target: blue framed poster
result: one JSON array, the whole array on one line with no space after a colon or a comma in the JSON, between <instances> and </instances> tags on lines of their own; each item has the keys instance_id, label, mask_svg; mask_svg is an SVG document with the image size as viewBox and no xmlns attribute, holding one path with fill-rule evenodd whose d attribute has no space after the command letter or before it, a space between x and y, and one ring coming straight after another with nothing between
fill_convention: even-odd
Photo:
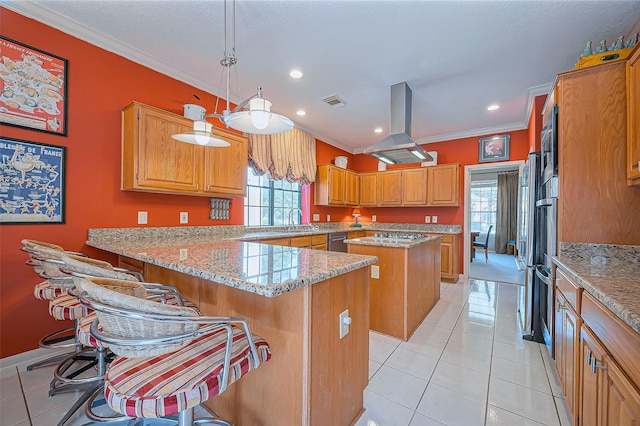
<instances>
[{"instance_id":1,"label":"blue framed poster","mask_svg":"<svg viewBox=\"0 0 640 426\"><path fill-rule=\"evenodd\" d=\"M65 147L44 144L9 138L0 137L0 224L64 223L65 169Z\"/></svg>"}]
</instances>

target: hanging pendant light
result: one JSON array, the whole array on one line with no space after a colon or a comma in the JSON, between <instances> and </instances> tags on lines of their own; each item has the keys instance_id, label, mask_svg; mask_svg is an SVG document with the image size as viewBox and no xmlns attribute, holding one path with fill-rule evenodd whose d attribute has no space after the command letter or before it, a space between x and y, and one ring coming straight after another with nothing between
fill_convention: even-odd
<instances>
[{"instance_id":1,"label":"hanging pendant light","mask_svg":"<svg viewBox=\"0 0 640 426\"><path fill-rule=\"evenodd\" d=\"M259 85L256 93L239 103L233 111L230 110L230 80L231 68L238 62L235 53L235 0L231 0L233 5L232 10L230 38L232 47L228 48L227 36L229 32L227 28L227 0L224 0L224 54L220 64L225 67L226 85L226 109L220 114L216 113L204 115L203 108L201 120L194 120L194 131L171 136L176 140L199 145L220 147L229 146L229 143L211 134L212 124L205 121L205 117L216 117L226 126L245 133L254 134L275 134L287 131L294 127L294 123L287 117L271 112L271 102L263 98L262 90ZM215 109L217 112L219 97L217 97Z\"/></svg>"},{"instance_id":2,"label":"hanging pendant light","mask_svg":"<svg viewBox=\"0 0 640 426\"><path fill-rule=\"evenodd\" d=\"M203 146L224 147L230 146L230 143L214 135L212 132L213 125L207 121L201 120L196 120L194 123L194 130L190 132L172 135L172 138L182 142Z\"/></svg>"},{"instance_id":3,"label":"hanging pendant light","mask_svg":"<svg viewBox=\"0 0 640 426\"><path fill-rule=\"evenodd\" d=\"M227 38L228 33L227 26L227 0L224 1L224 14L225 18L224 27L224 42L225 46L224 55L220 63L225 68L226 80L226 109L220 114L214 114L206 115L218 118L225 125L239 131L252 134L275 134L287 131L294 127L294 123L287 117L271 112L271 102L263 98L262 90L259 85L256 93L239 103L233 111L230 110L230 80L231 68L238 63L235 54L235 0L232 0L231 34L231 47L228 49Z\"/></svg>"}]
</instances>

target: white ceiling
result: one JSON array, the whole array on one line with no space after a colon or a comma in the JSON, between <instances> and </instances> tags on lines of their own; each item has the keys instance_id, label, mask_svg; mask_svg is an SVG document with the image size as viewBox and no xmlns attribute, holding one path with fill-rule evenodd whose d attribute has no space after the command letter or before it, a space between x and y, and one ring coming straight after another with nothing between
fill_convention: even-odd
<instances>
[{"instance_id":1,"label":"white ceiling","mask_svg":"<svg viewBox=\"0 0 640 426\"><path fill-rule=\"evenodd\" d=\"M252 94L260 84L266 98L273 102L273 111L290 117L296 126L333 145L356 152L381 140L388 133L390 85L406 81L413 90L413 140L423 143L527 128L534 95L546 94L556 73L573 68L588 40L595 46L604 38L609 46L618 37L640 26L640 1L542 1L520 0L502 1L236 0L236 21L237 81L232 80L231 99L234 103ZM58 0L2 1L4 6L211 93L225 95L221 82L224 41L222 0L179 1L175 0L151 1ZM334 94L345 100L347 105L335 109L320 101ZM292 80L287 73L297 67L306 74L301 80ZM485 110L493 102L502 106L495 113ZM294 114L300 107L308 113L303 118ZM188 93L184 99L175 99L177 107L190 99ZM378 125L386 130L381 134L372 133ZM215 105L204 105L210 113Z\"/></svg>"}]
</instances>

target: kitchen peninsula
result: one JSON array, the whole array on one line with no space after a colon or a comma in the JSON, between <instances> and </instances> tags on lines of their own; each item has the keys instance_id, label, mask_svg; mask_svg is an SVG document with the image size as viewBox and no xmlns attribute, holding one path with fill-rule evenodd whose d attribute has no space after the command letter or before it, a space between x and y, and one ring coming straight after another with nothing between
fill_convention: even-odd
<instances>
[{"instance_id":1,"label":"kitchen peninsula","mask_svg":"<svg viewBox=\"0 0 640 426\"><path fill-rule=\"evenodd\" d=\"M387 232L368 237L345 240L348 245L348 253L376 256L379 261L372 266L372 278L370 284L370 329L405 341L406 342L440 298L440 245L442 237L417 233Z\"/></svg>"},{"instance_id":2,"label":"kitchen peninsula","mask_svg":"<svg viewBox=\"0 0 640 426\"><path fill-rule=\"evenodd\" d=\"M245 376L221 395L210 399L205 405L226 420L239 425L309 425L326 424L345 425L354 423L363 410L363 393L368 381L369 312L369 266L376 261L376 257L262 244L237 240L238 235L224 233L226 227L181 227L163 228L90 229L87 245L119 255L121 265L143 270L147 281L174 284L188 298L197 303L204 315L231 315L245 317L253 332L267 340L272 350L272 359L253 374ZM341 339L339 335L339 315L347 309L351 322L349 333Z\"/></svg>"}]
</instances>

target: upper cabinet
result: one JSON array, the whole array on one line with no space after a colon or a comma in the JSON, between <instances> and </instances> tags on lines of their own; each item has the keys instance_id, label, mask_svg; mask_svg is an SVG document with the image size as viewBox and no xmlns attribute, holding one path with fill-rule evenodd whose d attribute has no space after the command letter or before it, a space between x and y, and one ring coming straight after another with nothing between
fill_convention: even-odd
<instances>
[{"instance_id":1,"label":"upper cabinet","mask_svg":"<svg viewBox=\"0 0 640 426\"><path fill-rule=\"evenodd\" d=\"M122 110L122 189L139 191L208 196L236 197L245 195L246 189L247 151L247 138L214 127L213 134L228 141L232 146L223 148L205 147L180 142L172 138L173 134L188 132L193 130L193 121L184 117L139 103L133 102Z\"/></svg>"},{"instance_id":2,"label":"upper cabinet","mask_svg":"<svg viewBox=\"0 0 640 426\"><path fill-rule=\"evenodd\" d=\"M378 184L379 205L386 206L397 206L402 204L402 170L394 170L392 171L379 172L377 180Z\"/></svg>"},{"instance_id":3,"label":"upper cabinet","mask_svg":"<svg viewBox=\"0 0 640 426\"><path fill-rule=\"evenodd\" d=\"M362 173L359 175L360 181L360 206L378 206L377 186L377 182L378 172L368 172L366 173Z\"/></svg>"},{"instance_id":4,"label":"upper cabinet","mask_svg":"<svg viewBox=\"0 0 640 426\"><path fill-rule=\"evenodd\" d=\"M427 167L397 169L387 171L358 173L331 165L319 165L315 185L315 204L336 206L355 205L366 207L407 206L459 206L460 165L456 163Z\"/></svg>"},{"instance_id":5,"label":"upper cabinet","mask_svg":"<svg viewBox=\"0 0 640 426\"><path fill-rule=\"evenodd\" d=\"M359 175L355 172L349 170L345 170L345 204L352 206L358 205L360 196L360 182Z\"/></svg>"},{"instance_id":6,"label":"upper cabinet","mask_svg":"<svg viewBox=\"0 0 640 426\"><path fill-rule=\"evenodd\" d=\"M428 172L427 185L428 185L427 194L428 198L426 203L430 206L459 206L460 202L460 163L454 163L437 166L427 168Z\"/></svg>"},{"instance_id":7,"label":"upper cabinet","mask_svg":"<svg viewBox=\"0 0 640 426\"><path fill-rule=\"evenodd\" d=\"M348 205L347 201L348 183L353 184L352 180L347 181L347 170L333 165L322 165L318 167L315 184L315 205L326 205L343 206Z\"/></svg>"},{"instance_id":8,"label":"upper cabinet","mask_svg":"<svg viewBox=\"0 0 640 426\"><path fill-rule=\"evenodd\" d=\"M627 62L626 74L627 84L627 115L628 119L627 128L628 135L627 146L627 181L628 185L640 185L640 43L635 49Z\"/></svg>"},{"instance_id":9,"label":"upper cabinet","mask_svg":"<svg viewBox=\"0 0 640 426\"><path fill-rule=\"evenodd\" d=\"M427 168L418 168L414 169L407 169L402 171L402 205L414 205L423 206L427 204L427 194L428 172Z\"/></svg>"}]
</instances>

